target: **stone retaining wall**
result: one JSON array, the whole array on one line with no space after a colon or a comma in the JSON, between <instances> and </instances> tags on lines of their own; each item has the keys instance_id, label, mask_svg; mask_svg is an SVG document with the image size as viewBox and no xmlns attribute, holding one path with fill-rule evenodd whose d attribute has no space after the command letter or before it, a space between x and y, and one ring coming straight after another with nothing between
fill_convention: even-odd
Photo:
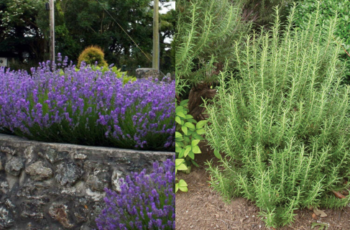
<instances>
[{"instance_id":1,"label":"stone retaining wall","mask_svg":"<svg viewBox=\"0 0 350 230\"><path fill-rule=\"evenodd\" d=\"M0 134L0 229L21 230L46 230L67 229L88 230L96 228L95 219L103 207L104 188L107 187L119 191L119 179L133 171L138 172L145 168L150 172L153 161L164 161L175 154L171 152L159 152L128 150L123 149L81 146L77 145L60 144L29 141L16 137Z\"/></svg>"}]
</instances>

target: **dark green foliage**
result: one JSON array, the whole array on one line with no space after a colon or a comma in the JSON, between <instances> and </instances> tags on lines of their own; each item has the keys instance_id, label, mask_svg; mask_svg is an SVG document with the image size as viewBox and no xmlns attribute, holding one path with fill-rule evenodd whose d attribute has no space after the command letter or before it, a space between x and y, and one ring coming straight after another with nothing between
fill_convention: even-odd
<instances>
[{"instance_id":1,"label":"dark green foliage","mask_svg":"<svg viewBox=\"0 0 350 230\"><path fill-rule=\"evenodd\" d=\"M40 6L45 2L42 0L24 0L20 1L6 0L0 0L0 56L5 57L14 58L18 64L17 67L27 68L24 62L23 52L30 53L29 60L36 60L44 58L44 52L46 44L38 25L35 21L35 19L40 13ZM29 70L31 65L27 64ZM21 65L22 62L25 65Z\"/></svg>"}]
</instances>

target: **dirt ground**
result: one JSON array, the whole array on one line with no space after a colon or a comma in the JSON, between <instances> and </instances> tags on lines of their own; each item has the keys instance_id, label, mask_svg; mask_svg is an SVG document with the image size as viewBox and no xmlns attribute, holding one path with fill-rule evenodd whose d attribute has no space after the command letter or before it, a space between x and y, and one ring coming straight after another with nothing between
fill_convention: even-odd
<instances>
[{"instance_id":1,"label":"dirt ground","mask_svg":"<svg viewBox=\"0 0 350 230\"><path fill-rule=\"evenodd\" d=\"M224 202L220 195L209 187L209 175L205 170L205 166L204 162L211 159L217 163L215 156L207 148L201 145L202 154L196 155L196 162L201 166L198 168L193 166L190 174L180 173L179 171L178 179L184 179L188 184L189 191L187 193L179 192L176 195L176 230L186 230L190 229L199 230L221 230L236 229L243 230L258 229L265 230L270 228L265 227L264 223L259 216L259 209L251 202L243 198L232 200L229 204ZM327 209L323 211L328 215L325 217L313 216L313 211L306 209L297 211L295 221L289 226L287 226L279 229L284 230L304 230L308 229L323 230L350 230L350 206L340 210L335 210ZM312 228L312 223L320 224Z\"/></svg>"}]
</instances>

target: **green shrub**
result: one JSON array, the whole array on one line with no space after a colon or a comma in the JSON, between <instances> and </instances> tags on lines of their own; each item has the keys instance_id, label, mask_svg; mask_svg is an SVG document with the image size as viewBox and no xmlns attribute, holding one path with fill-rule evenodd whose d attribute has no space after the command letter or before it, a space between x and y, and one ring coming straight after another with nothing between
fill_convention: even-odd
<instances>
[{"instance_id":1,"label":"green shrub","mask_svg":"<svg viewBox=\"0 0 350 230\"><path fill-rule=\"evenodd\" d=\"M135 82L137 78L132 76L128 76L127 73L128 72L122 72L121 70L114 66L111 68L110 68L106 66L101 67L97 66L92 66L92 70L99 71L100 71L104 74L105 72L112 71L114 73L115 73L117 78L123 78L123 84L125 84L129 82Z\"/></svg>"},{"instance_id":2,"label":"green shrub","mask_svg":"<svg viewBox=\"0 0 350 230\"><path fill-rule=\"evenodd\" d=\"M242 34L246 34L250 27L250 23L243 22L241 16L242 10L242 1L236 1L233 3L229 0L210 0L206 1L198 0L181 0L177 1L178 15L178 19L176 39L175 46L176 44L176 66L175 64L176 73L177 89L179 89L182 83L181 79L186 79L192 85L201 82L212 82L217 80L217 74L211 74L211 72L216 70L216 63L224 63L227 57L231 56L233 51L232 46L236 40L240 39Z\"/></svg>"},{"instance_id":3,"label":"green shrub","mask_svg":"<svg viewBox=\"0 0 350 230\"><path fill-rule=\"evenodd\" d=\"M244 47L236 46L236 59L240 76L239 80L232 78L231 82L225 83L226 74L221 72L221 80L217 95L212 104L206 104L210 124L206 129L206 138L220 160L222 168L216 168L208 163L213 182L212 186L228 199L237 196L242 196L255 202L268 226L275 227L288 224L293 221L294 210L306 207L324 207L334 208L343 207L348 203L350 198L338 199L332 193L346 188L345 182L349 180L350 158L350 139L349 96L350 88L341 84L344 73L344 64L337 59L342 48L337 44L338 40L334 35L336 28L336 20L331 19L328 28L320 26L317 16L309 20L305 30L291 30L294 10L293 10L285 30L280 33L278 16L271 32L249 36Z\"/></svg>"},{"instance_id":4,"label":"green shrub","mask_svg":"<svg viewBox=\"0 0 350 230\"><path fill-rule=\"evenodd\" d=\"M83 62L83 61L88 65L95 65L96 61L98 64L96 65L101 66L108 66L107 62L104 59L104 53L100 47L96 46L89 46L91 47L87 47L80 55L78 59L78 63L77 67L80 68L81 62Z\"/></svg>"},{"instance_id":5,"label":"green shrub","mask_svg":"<svg viewBox=\"0 0 350 230\"><path fill-rule=\"evenodd\" d=\"M322 0L320 2L319 23L322 24L322 23L329 24L330 18L334 17L337 13L338 22L334 32L335 36L340 38L342 47L343 48L340 54L340 59L347 64L347 69L346 78L344 79L347 84L350 84L350 59L349 55L350 51L350 1L346 0ZM296 9L295 14L295 26L305 29L307 25L308 19L311 15L314 15L317 7L317 2L314 0L298 0L299 3ZM344 51L347 50L348 54Z\"/></svg>"},{"instance_id":6,"label":"green shrub","mask_svg":"<svg viewBox=\"0 0 350 230\"><path fill-rule=\"evenodd\" d=\"M95 71L99 71L103 74L110 71L114 73L115 73L116 77L119 78L123 78L123 83L124 85L129 82L134 82L138 79L136 77L130 76L127 75L127 72L122 72L121 70L114 66L115 67L110 68L106 66L101 67L97 66L91 66L91 70ZM66 75L64 71L61 68L60 71L60 75ZM76 68L75 69L76 72L80 71L80 69ZM98 76L98 75L99 74L95 75Z\"/></svg>"}]
</instances>

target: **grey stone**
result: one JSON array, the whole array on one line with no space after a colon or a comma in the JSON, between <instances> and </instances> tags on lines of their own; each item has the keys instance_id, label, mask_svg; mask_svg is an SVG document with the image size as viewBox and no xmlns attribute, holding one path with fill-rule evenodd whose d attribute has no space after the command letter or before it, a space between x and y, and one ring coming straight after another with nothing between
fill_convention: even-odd
<instances>
[{"instance_id":1,"label":"grey stone","mask_svg":"<svg viewBox=\"0 0 350 230\"><path fill-rule=\"evenodd\" d=\"M23 185L21 186L17 192L17 196L19 197L23 197L29 199L42 199L48 197L53 192L59 189L57 187L57 181L53 184L51 181L47 183L46 181L35 181L30 178L27 178L27 179Z\"/></svg>"},{"instance_id":2,"label":"grey stone","mask_svg":"<svg viewBox=\"0 0 350 230\"><path fill-rule=\"evenodd\" d=\"M33 158L35 157L34 152L34 147L32 146L27 147L24 151L24 157L26 158L26 162L27 164L31 162L32 162Z\"/></svg>"},{"instance_id":3,"label":"grey stone","mask_svg":"<svg viewBox=\"0 0 350 230\"><path fill-rule=\"evenodd\" d=\"M55 163L62 160L70 158L69 157L69 153L65 151L58 151L52 148L48 148L43 154L43 152L39 152L39 155L47 159L51 163Z\"/></svg>"},{"instance_id":4,"label":"grey stone","mask_svg":"<svg viewBox=\"0 0 350 230\"><path fill-rule=\"evenodd\" d=\"M147 79L151 77L153 78L151 79L157 79L155 78L159 79L160 75L160 74L159 70L151 68L139 68L137 69L136 70L136 78L143 79Z\"/></svg>"},{"instance_id":5,"label":"grey stone","mask_svg":"<svg viewBox=\"0 0 350 230\"><path fill-rule=\"evenodd\" d=\"M86 195L86 186L84 182L82 181L78 181L74 186L76 193L82 195L82 196Z\"/></svg>"},{"instance_id":6,"label":"grey stone","mask_svg":"<svg viewBox=\"0 0 350 230\"><path fill-rule=\"evenodd\" d=\"M26 180L27 177L25 171L23 170L20 175L19 178L19 185L22 186Z\"/></svg>"},{"instance_id":7,"label":"grey stone","mask_svg":"<svg viewBox=\"0 0 350 230\"><path fill-rule=\"evenodd\" d=\"M9 185L7 180L3 180L5 181L0 181L0 191L5 194L9 191Z\"/></svg>"},{"instance_id":8,"label":"grey stone","mask_svg":"<svg viewBox=\"0 0 350 230\"><path fill-rule=\"evenodd\" d=\"M43 229L38 226L35 226L38 224L34 222L35 223L30 222L28 224L27 222L26 229L24 230L34 230Z\"/></svg>"},{"instance_id":9,"label":"grey stone","mask_svg":"<svg viewBox=\"0 0 350 230\"><path fill-rule=\"evenodd\" d=\"M45 153L39 152L39 156L40 154L41 156L47 158L45 159L49 160L50 163L54 163L57 157L57 152L53 149L49 148L51 149L48 149Z\"/></svg>"},{"instance_id":10,"label":"grey stone","mask_svg":"<svg viewBox=\"0 0 350 230\"><path fill-rule=\"evenodd\" d=\"M5 171L9 174L15 176L19 176L20 173L24 166L24 160L22 158L16 157L11 157L6 163L5 167Z\"/></svg>"},{"instance_id":11,"label":"grey stone","mask_svg":"<svg viewBox=\"0 0 350 230\"><path fill-rule=\"evenodd\" d=\"M43 206L46 204L40 200L34 200L32 201L28 201L21 204L23 205L21 205L23 209L21 215L21 216L25 218L38 219L43 219L44 215L43 210Z\"/></svg>"},{"instance_id":12,"label":"grey stone","mask_svg":"<svg viewBox=\"0 0 350 230\"><path fill-rule=\"evenodd\" d=\"M107 166L108 167L104 162L94 161L86 161L84 165L84 171L89 174L95 174L99 172L104 170Z\"/></svg>"},{"instance_id":13,"label":"grey stone","mask_svg":"<svg viewBox=\"0 0 350 230\"><path fill-rule=\"evenodd\" d=\"M0 229L7 229L14 225L14 221L10 215L10 211L3 206L0 206Z\"/></svg>"},{"instance_id":14,"label":"grey stone","mask_svg":"<svg viewBox=\"0 0 350 230\"><path fill-rule=\"evenodd\" d=\"M80 229L81 230L91 230L91 228L87 225L82 225Z\"/></svg>"},{"instance_id":15,"label":"grey stone","mask_svg":"<svg viewBox=\"0 0 350 230\"><path fill-rule=\"evenodd\" d=\"M118 191L116 192L121 192L121 187L120 189L121 183L120 179L122 178L123 173L120 171L115 169L113 172L111 180L112 180L112 184L113 190Z\"/></svg>"},{"instance_id":16,"label":"grey stone","mask_svg":"<svg viewBox=\"0 0 350 230\"><path fill-rule=\"evenodd\" d=\"M61 190L62 195L63 194L74 195L76 194L76 188L74 187L67 187Z\"/></svg>"},{"instance_id":17,"label":"grey stone","mask_svg":"<svg viewBox=\"0 0 350 230\"><path fill-rule=\"evenodd\" d=\"M68 228L70 229L74 227L74 224L70 223L68 212L68 208L67 205L55 203L54 203L50 206L49 210L49 214L52 218L60 223L63 227Z\"/></svg>"},{"instance_id":18,"label":"grey stone","mask_svg":"<svg viewBox=\"0 0 350 230\"><path fill-rule=\"evenodd\" d=\"M8 208L13 208L11 209L15 208L15 205L10 201L12 200L6 199L5 204L7 207Z\"/></svg>"},{"instance_id":19,"label":"grey stone","mask_svg":"<svg viewBox=\"0 0 350 230\"><path fill-rule=\"evenodd\" d=\"M73 162L63 162L58 165L55 173L56 175L55 177L59 182L62 186L67 185L73 185L83 174L83 170L79 167Z\"/></svg>"},{"instance_id":20,"label":"grey stone","mask_svg":"<svg viewBox=\"0 0 350 230\"><path fill-rule=\"evenodd\" d=\"M42 161L37 161L26 168L25 172L29 174L35 180L39 180L37 181L44 180L50 178L51 178L53 173L51 168L47 167L45 167Z\"/></svg>"},{"instance_id":21,"label":"grey stone","mask_svg":"<svg viewBox=\"0 0 350 230\"><path fill-rule=\"evenodd\" d=\"M15 155L16 151L17 150L8 147L2 146L0 146L0 152L1 152L11 155Z\"/></svg>"},{"instance_id":22,"label":"grey stone","mask_svg":"<svg viewBox=\"0 0 350 230\"><path fill-rule=\"evenodd\" d=\"M161 80L166 83L169 83L173 81L175 79L172 79L172 75L169 73L167 73L162 79L158 79Z\"/></svg>"},{"instance_id":23,"label":"grey stone","mask_svg":"<svg viewBox=\"0 0 350 230\"><path fill-rule=\"evenodd\" d=\"M104 187L104 185L102 181L100 181L98 177L94 175L89 175L86 183L87 187L91 189L93 191L103 191Z\"/></svg>"},{"instance_id":24,"label":"grey stone","mask_svg":"<svg viewBox=\"0 0 350 230\"><path fill-rule=\"evenodd\" d=\"M19 178L11 175L9 174L7 174L6 179L8 183L9 187L9 191L12 190L12 189L14 186L19 180Z\"/></svg>"},{"instance_id":25,"label":"grey stone","mask_svg":"<svg viewBox=\"0 0 350 230\"><path fill-rule=\"evenodd\" d=\"M87 158L87 156L85 154L77 153L74 155L74 159L83 160Z\"/></svg>"},{"instance_id":26,"label":"grey stone","mask_svg":"<svg viewBox=\"0 0 350 230\"><path fill-rule=\"evenodd\" d=\"M83 202L82 203L79 199L79 202L74 202L74 213L75 221L78 223L82 223L87 221L89 216L91 213L91 212L86 204L87 202L85 198Z\"/></svg>"},{"instance_id":27,"label":"grey stone","mask_svg":"<svg viewBox=\"0 0 350 230\"><path fill-rule=\"evenodd\" d=\"M100 171L93 175L89 175L86 182L87 187L91 189L93 191L104 191L104 189L109 182L109 176L108 172Z\"/></svg>"},{"instance_id":28,"label":"grey stone","mask_svg":"<svg viewBox=\"0 0 350 230\"><path fill-rule=\"evenodd\" d=\"M86 193L91 199L95 201L99 201L105 197L105 193L103 192L98 192L92 191L89 187L86 191Z\"/></svg>"},{"instance_id":29,"label":"grey stone","mask_svg":"<svg viewBox=\"0 0 350 230\"><path fill-rule=\"evenodd\" d=\"M104 187L113 188L118 191L119 180L127 175L132 171L139 171L145 168L150 170L154 161L163 161L173 156L173 152L161 152L130 150L114 148L83 146L68 144L49 143L35 142L11 136L0 134L0 147L4 147L0 152L0 161L4 171L0 171L0 229L19 230L47 230L82 229L87 230L96 229L95 219L106 205L103 200L105 196ZM17 159L20 170L14 170L16 176L12 172ZM21 168L21 161L25 165Z\"/></svg>"}]
</instances>

